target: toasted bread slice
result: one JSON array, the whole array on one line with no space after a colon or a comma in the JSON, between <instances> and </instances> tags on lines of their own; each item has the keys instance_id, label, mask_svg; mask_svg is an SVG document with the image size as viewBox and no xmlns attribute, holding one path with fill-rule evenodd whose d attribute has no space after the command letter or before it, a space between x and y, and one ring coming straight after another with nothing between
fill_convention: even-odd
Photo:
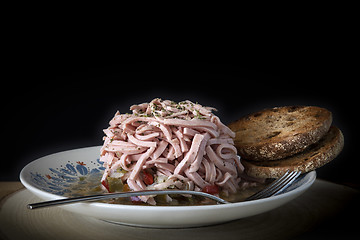
<instances>
[{"instance_id":1,"label":"toasted bread slice","mask_svg":"<svg viewBox=\"0 0 360 240\"><path fill-rule=\"evenodd\" d=\"M318 142L312 145L303 152L294 155L286 158L272 161L253 161L242 159L241 161L245 168L245 173L250 176L254 177L263 178L277 178L281 176L288 170L294 171L292 170L302 171L302 173L308 172L320 167L326 164L335 158L341 151L344 145L344 138L342 133L336 126L332 126L327 134Z\"/></svg>"},{"instance_id":2,"label":"toasted bread slice","mask_svg":"<svg viewBox=\"0 0 360 240\"><path fill-rule=\"evenodd\" d=\"M261 161L266 160L274 160L287 157L302 151L312 144L316 142L324 136L328 131L332 122L332 116L331 112L323 108L311 106L287 106L263 110L249 115L229 124L229 128L236 133L235 141L235 145L240 156L246 159L257 160Z\"/></svg>"}]
</instances>

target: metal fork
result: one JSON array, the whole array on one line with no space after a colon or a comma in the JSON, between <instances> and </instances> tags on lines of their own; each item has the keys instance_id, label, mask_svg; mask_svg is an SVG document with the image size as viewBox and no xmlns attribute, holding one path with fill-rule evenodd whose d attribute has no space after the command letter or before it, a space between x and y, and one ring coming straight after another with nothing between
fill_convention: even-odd
<instances>
[{"instance_id":1,"label":"metal fork","mask_svg":"<svg viewBox=\"0 0 360 240\"><path fill-rule=\"evenodd\" d=\"M274 181L264 189L245 199L245 201L249 201L254 200L265 198L276 195L280 194L282 192L294 182L299 175L300 177L301 171L290 171L288 170L283 176Z\"/></svg>"},{"instance_id":2,"label":"metal fork","mask_svg":"<svg viewBox=\"0 0 360 240\"><path fill-rule=\"evenodd\" d=\"M34 209L54 206L73 203L85 201L93 201L107 199L112 198L127 197L138 196L153 195L176 194L188 194L201 196L212 199L219 203L224 204L228 204L231 203L221 198L207 193L194 191L182 190L145 190L143 191L124 192L118 193L108 193L86 196L68 198L56 200L42 202L29 204L27 205L28 209ZM273 182L268 186L264 189L249 197L244 201L254 200L269 197L280 193L289 186L293 183L293 181L302 173L299 171L287 171L283 176Z\"/></svg>"}]
</instances>

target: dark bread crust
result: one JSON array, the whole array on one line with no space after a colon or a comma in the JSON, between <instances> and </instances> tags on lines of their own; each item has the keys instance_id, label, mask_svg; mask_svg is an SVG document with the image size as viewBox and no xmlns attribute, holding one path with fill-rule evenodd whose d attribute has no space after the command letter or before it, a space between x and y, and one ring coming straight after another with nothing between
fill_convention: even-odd
<instances>
[{"instance_id":1,"label":"dark bread crust","mask_svg":"<svg viewBox=\"0 0 360 240\"><path fill-rule=\"evenodd\" d=\"M332 116L331 112L323 108L312 106L287 106L269 109L265 109L242 118L235 122L229 124L229 128L236 133L235 144L239 155L244 158L259 161L281 159L303 151L309 146L320 140L328 131L332 122Z\"/></svg>"},{"instance_id":2,"label":"dark bread crust","mask_svg":"<svg viewBox=\"0 0 360 240\"><path fill-rule=\"evenodd\" d=\"M308 172L320 167L326 164L332 160L340 153L343 148L344 144L344 138L342 133L336 126L332 126L329 131L321 140L316 143L312 145L304 151L293 156L288 157L283 159L271 161L254 161L242 159L241 161L245 168L245 173L250 176L254 177L263 178L277 178L281 176L288 170L293 170L302 171L302 173Z\"/></svg>"}]
</instances>

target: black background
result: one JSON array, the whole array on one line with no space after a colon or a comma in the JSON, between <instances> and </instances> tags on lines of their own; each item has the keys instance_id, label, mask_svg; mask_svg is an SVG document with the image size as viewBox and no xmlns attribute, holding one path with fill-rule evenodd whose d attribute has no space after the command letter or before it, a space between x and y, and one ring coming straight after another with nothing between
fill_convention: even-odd
<instances>
[{"instance_id":1,"label":"black background","mask_svg":"<svg viewBox=\"0 0 360 240\"><path fill-rule=\"evenodd\" d=\"M276 53L257 55L253 58L222 62L216 61L174 61L168 58L162 61L120 62L103 57L87 55L47 54L35 58L27 57L16 61L7 82L2 86L3 118L3 138L6 143L3 148L4 156L1 172L0 180L17 181L21 169L28 163L40 157L60 151L102 144L103 129L107 128L109 122L116 111L129 112L130 105L149 101L156 97L178 101L187 99L217 108L217 114L224 123L229 123L248 113L270 107L289 105L314 105L326 108L333 112L333 123L341 129L345 137L345 148L335 160L318 170L318 177L332 181L346 184L356 187L360 186L357 175L359 162L356 156L357 151L355 130L358 112L356 111L357 87L351 74L354 69L354 64L345 59L342 54L326 51L312 53L299 51L280 55Z\"/></svg>"}]
</instances>

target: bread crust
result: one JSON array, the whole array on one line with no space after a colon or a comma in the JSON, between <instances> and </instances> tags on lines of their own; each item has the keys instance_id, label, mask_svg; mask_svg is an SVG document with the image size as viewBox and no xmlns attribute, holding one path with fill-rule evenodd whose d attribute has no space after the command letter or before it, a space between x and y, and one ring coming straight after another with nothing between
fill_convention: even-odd
<instances>
[{"instance_id":1,"label":"bread crust","mask_svg":"<svg viewBox=\"0 0 360 240\"><path fill-rule=\"evenodd\" d=\"M242 118L235 122L229 124L229 128L237 134L234 142L240 156L246 159L250 159L255 161L274 160L281 159L303 151L308 147L321 139L328 131L332 122L332 116L331 112L323 108L312 106L288 106L284 107L277 107L256 112Z\"/></svg>"},{"instance_id":2,"label":"bread crust","mask_svg":"<svg viewBox=\"0 0 360 240\"><path fill-rule=\"evenodd\" d=\"M326 164L332 160L342 151L344 144L344 138L342 133L336 126L332 126L328 132L321 140L316 143L312 145L304 151L295 155L283 159L272 161L254 161L243 159L241 161L245 168L245 173L250 176L254 177L263 178L277 178L281 176L288 170L293 170L302 171L302 173L308 172L320 167Z\"/></svg>"}]
</instances>

